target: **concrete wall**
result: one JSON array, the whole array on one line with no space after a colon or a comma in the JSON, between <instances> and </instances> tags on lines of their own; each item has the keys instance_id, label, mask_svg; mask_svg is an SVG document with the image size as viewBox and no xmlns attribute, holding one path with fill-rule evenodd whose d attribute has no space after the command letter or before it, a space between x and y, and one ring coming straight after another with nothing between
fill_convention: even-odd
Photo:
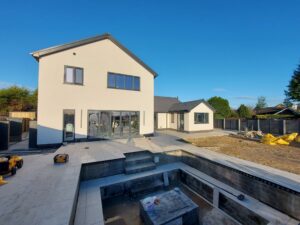
<instances>
[{"instance_id":1,"label":"concrete wall","mask_svg":"<svg viewBox=\"0 0 300 225\"><path fill-rule=\"evenodd\" d=\"M214 121L213 118L213 111L203 103L200 104L189 112L190 113L185 113L185 131L192 132L197 131L212 130L213 128ZM209 123L207 124L195 124L194 121L194 113L209 113Z\"/></svg>"},{"instance_id":2,"label":"concrete wall","mask_svg":"<svg viewBox=\"0 0 300 225\"><path fill-rule=\"evenodd\" d=\"M108 176L111 176L119 174L124 173L124 160L126 159L118 159L114 160L111 160L100 162L85 164L82 165L81 174L81 181L100 178Z\"/></svg>"},{"instance_id":3,"label":"concrete wall","mask_svg":"<svg viewBox=\"0 0 300 225\"><path fill-rule=\"evenodd\" d=\"M300 211L298 210L300 207L300 193L268 181L264 179L253 176L248 174L203 158L184 151L182 151L182 162L230 186L247 194L266 204L271 206L276 209L285 213L290 216L300 220Z\"/></svg>"},{"instance_id":4,"label":"concrete wall","mask_svg":"<svg viewBox=\"0 0 300 225\"><path fill-rule=\"evenodd\" d=\"M109 39L100 41L60 52L40 58L39 65L39 79L38 86L39 90L38 107L38 137L37 144L62 143L63 115L63 109L75 109L75 128L76 138L86 138L88 129L87 118L87 110L109 110L140 111L140 134L146 134L153 133L154 93L154 76L147 70L112 42ZM113 89L107 88L107 72L111 72L139 76L140 78L140 91L136 91ZM64 84L64 65L79 67L84 68L84 85L76 85Z\"/></svg>"}]
</instances>

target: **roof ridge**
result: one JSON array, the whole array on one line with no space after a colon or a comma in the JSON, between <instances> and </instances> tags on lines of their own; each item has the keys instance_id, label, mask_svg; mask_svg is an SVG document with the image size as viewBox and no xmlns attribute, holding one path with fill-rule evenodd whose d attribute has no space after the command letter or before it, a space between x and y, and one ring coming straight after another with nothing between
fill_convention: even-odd
<instances>
[{"instance_id":1,"label":"roof ridge","mask_svg":"<svg viewBox=\"0 0 300 225\"><path fill-rule=\"evenodd\" d=\"M118 41L110 34L108 33L104 33L104 34L91 37L71 42L64 44L54 46L35 51L29 54L31 54L38 62L41 57L67 50L74 48L79 47L83 45L89 44L107 39L108 39L126 53L139 64L155 76L156 78L158 74L152 69L133 53Z\"/></svg>"}]
</instances>

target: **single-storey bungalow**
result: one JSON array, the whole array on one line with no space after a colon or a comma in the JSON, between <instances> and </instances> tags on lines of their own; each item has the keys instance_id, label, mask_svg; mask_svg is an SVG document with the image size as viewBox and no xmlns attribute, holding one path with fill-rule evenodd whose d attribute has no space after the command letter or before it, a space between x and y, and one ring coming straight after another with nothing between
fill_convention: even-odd
<instances>
[{"instance_id":1,"label":"single-storey bungalow","mask_svg":"<svg viewBox=\"0 0 300 225\"><path fill-rule=\"evenodd\" d=\"M195 132L202 131L213 130L213 120L214 108L211 106L206 101L202 99L193 101L184 102L180 102L178 98L168 97L154 96L154 113L155 128L159 130L160 129L169 129L181 131L186 132Z\"/></svg>"}]
</instances>

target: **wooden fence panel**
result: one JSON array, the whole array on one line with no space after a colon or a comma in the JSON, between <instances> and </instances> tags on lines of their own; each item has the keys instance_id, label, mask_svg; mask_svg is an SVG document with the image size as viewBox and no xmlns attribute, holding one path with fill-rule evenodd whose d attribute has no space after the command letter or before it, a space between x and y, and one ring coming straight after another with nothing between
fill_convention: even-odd
<instances>
[{"instance_id":1,"label":"wooden fence panel","mask_svg":"<svg viewBox=\"0 0 300 225\"><path fill-rule=\"evenodd\" d=\"M223 129L223 119L215 119L214 122L214 128Z\"/></svg>"},{"instance_id":2,"label":"wooden fence panel","mask_svg":"<svg viewBox=\"0 0 300 225\"><path fill-rule=\"evenodd\" d=\"M296 132L299 133L299 124L300 126L299 122L300 122L299 120L286 120L286 133L292 133Z\"/></svg>"},{"instance_id":3,"label":"wooden fence panel","mask_svg":"<svg viewBox=\"0 0 300 225\"><path fill-rule=\"evenodd\" d=\"M255 131L260 130L264 133L270 133L276 135L281 135L285 133L290 134L288 133L299 132L300 134L300 120L296 120L270 119L259 119L259 121L256 119L240 119L240 130L243 131L249 130L253 130ZM225 119L225 129L229 130L238 130L238 126L239 120L237 119ZM224 129L223 127L224 121L223 119L217 119L219 120L214 120L214 128Z\"/></svg>"},{"instance_id":4,"label":"wooden fence panel","mask_svg":"<svg viewBox=\"0 0 300 225\"><path fill-rule=\"evenodd\" d=\"M21 112L11 112L9 113L9 117L18 118L26 118L32 120L36 120L36 112L25 112L19 111Z\"/></svg>"},{"instance_id":5,"label":"wooden fence panel","mask_svg":"<svg viewBox=\"0 0 300 225\"><path fill-rule=\"evenodd\" d=\"M260 130L264 133L270 133L270 124L269 120L265 119L261 120L260 121Z\"/></svg>"}]
</instances>

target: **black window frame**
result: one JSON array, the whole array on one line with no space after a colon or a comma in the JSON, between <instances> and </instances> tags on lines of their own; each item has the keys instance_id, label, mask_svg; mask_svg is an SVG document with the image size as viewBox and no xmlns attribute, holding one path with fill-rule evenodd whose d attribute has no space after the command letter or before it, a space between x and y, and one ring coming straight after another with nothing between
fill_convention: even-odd
<instances>
[{"instance_id":1,"label":"black window frame","mask_svg":"<svg viewBox=\"0 0 300 225\"><path fill-rule=\"evenodd\" d=\"M84 68L80 67L70 66L69 65L65 65L64 68L64 84L79 85L81 86L84 85ZM66 78L67 78L67 69L69 69L69 68L73 69L73 82L68 82ZM81 70L82 72L82 83L80 83L76 82L76 70Z\"/></svg>"},{"instance_id":2,"label":"black window frame","mask_svg":"<svg viewBox=\"0 0 300 225\"><path fill-rule=\"evenodd\" d=\"M199 112L195 112L194 115L194 124L209 124L209 113ZM204 120L202 121L197 120L199 119L198 115L200 114L201 114L205 115L203 116ZM205 119L206 116L206 121Z\"/></svg>"},{"instance_id":3,"label":"black window frame","mask_svg":"<svg viewBox=\"0 0 300 225\"><path fill-rule=\"evenodd\" d=\"M141 78L138 76L124 74L111 72L108 72L107 75L107 88L114 89L123 90L136 91L140 91L141 89ZM123 77L124 84L123 87L117 87L117 77ZM129 77L130 77L132 81L131 90L130 88L126 88L126 78ZM134 86L136 86L135 83L136 79L138 79L138 84L139 84L137 88ZM114 81L114 86L111 86L109 81L112 80ZM110 76L113 76L111 80L110 77Z\"/></svg>"}]
</instances>

